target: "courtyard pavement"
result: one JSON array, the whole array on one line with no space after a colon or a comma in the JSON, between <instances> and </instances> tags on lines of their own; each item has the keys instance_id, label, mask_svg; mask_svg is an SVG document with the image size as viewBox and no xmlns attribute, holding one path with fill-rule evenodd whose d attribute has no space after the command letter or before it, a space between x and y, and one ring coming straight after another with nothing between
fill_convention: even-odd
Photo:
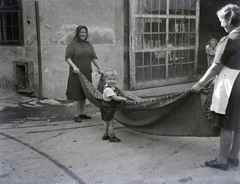
<instances>
[{"instance_id":1,"label":"courtyard pavement","mask_svg":"<svg viewBox=\"0 0 240 184\"><path fill-rule=\"evenodd\" d=\"M151 135L140 133L129 129L116 122L115 127L116 136L122 140L119 144L101 140L103 129L99 110L89 102L86 108L86 113L92 116L92 120L85 120L81 123L74 123L72 119L72 103L59 99L45 99L41 101L39 99L20 95L15 92L0 89L0 149L0 184L182 184L186 183L195 184L240 184L240 168L230 168L226 171L209 168L204 166L204 161L213 159L217 156L219 147L219 137L169 137Z\"/></svg>"}]
</instances>

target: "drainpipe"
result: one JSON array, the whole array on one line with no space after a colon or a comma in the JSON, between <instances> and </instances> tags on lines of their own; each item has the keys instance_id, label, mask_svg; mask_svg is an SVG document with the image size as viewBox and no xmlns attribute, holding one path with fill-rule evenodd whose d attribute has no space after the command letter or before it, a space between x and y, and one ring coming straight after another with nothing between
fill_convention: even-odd
<instances>
[{"instance_id":1,"label":"drainpipe","mask_svg":"<svg viewBox=\"0 0 240 184\"><path fill-rule=\"evenodd\" d=\"M39 85L39 99L43 99L42 88L42 67L41 50L41 42L40 31L40 27L39 10L39 5L38 1L35 1L35 11L36 23L36 27L37 41L38 61L38 69Z\"/></svg>"}]
</instances>

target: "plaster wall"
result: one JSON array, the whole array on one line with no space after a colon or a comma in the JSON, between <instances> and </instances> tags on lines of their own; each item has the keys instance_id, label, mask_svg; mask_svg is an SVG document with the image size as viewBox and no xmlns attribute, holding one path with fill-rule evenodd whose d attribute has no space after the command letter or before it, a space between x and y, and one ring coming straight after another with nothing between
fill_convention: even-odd
<instances>
[{"instance_id":1,"label":"plaster wall","mask_svg":"<svg viewBox=\"0 0 240 184\"><path fill-rule=\"evenodd\" d=\"M118 86L123 88L123 62L123 24L123 0L70 0L39 0L40 27L41 43L42 71L42 89L43 97L48 98L65 98L65 94L68 74L68 64L64 61L65 49L72 39L75 33L75 28L79 25L84 25L88 27L89 31L89 41L93 44L101 66L103 70L109 67L116 69L118 71L119 77ZM1 62L0 75L0 88L10 89L14 90L14 80L13 61L24 60L33 62L34 72L34 92L36 96L39 96L38 81L38 66L37 43L36 29L35 10L35 0L23 0L22 3L24 35L24 42L23 46L0 46L1 53L0 64ZM96 86L99 77L94 66L93 67L93 82Z\"/></svg>"}]
</instances>

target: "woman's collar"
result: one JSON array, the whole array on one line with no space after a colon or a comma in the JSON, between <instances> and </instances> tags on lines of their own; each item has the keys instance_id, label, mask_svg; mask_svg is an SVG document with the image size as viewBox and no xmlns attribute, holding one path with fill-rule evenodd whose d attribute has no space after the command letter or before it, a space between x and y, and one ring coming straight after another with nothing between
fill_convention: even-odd
<instances>
[{"instance_id":1,"label":"woman's collar","mask_svg":"<svg viewBox=\"0 0 240 184\"><path fill-rule=\"evenodd\" d=\"M240 32L240 26L232 30L229 34L229 35L235 32Z\"/></svg>"}]
</instances>

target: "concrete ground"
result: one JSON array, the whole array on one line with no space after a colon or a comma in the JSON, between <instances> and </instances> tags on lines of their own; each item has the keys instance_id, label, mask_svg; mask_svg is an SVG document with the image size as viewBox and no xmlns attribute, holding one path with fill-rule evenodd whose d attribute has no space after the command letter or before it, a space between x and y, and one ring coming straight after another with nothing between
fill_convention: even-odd
<instances>
[{"instance_id":1,"label":"concrete ground","mask_svg":"<svg viewBox=\"0 0 240 184\"><path fill-rule=\"evenodd\" d=\"M179 184L183 183L198 184L240 184L240 168L231 168L227 171L218 170L203 166L206 160L214 159L217 156L219 147L219 137L168 137L149 135L133 131L116 122L115 127L116 135L123 141L119 143L112 143L101 140L103 129L99 111L96 107L89 103L86 108L86 112L93 117L91 120L86 120L81 123L74 123L72 119L72 103L58 99L47 99L40 101L36 98L32 98L20 95L12 91L0 90L0 159L0 183L3 184L108 184Z\"/></svg>"}]
</instances>

